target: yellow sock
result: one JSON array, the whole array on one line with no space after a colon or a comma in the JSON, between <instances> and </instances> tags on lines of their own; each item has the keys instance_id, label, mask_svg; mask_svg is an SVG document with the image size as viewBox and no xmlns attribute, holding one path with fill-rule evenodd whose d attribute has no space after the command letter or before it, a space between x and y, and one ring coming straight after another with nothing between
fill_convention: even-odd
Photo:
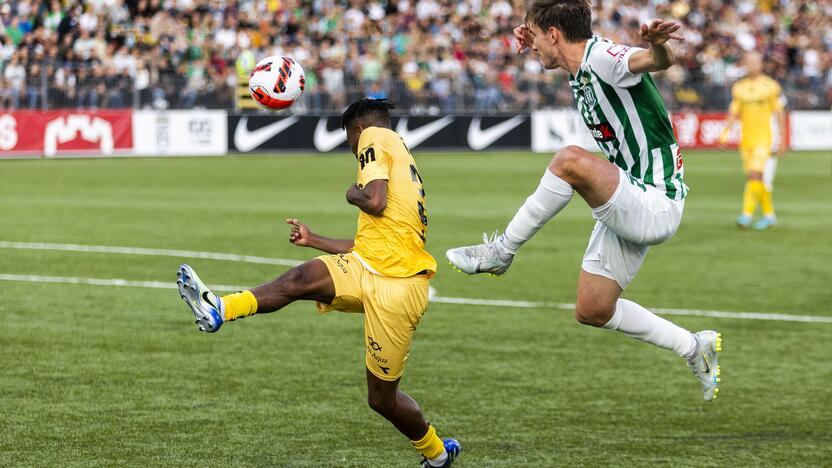
<instances>
[{"instance_id":1,"label":"yellow sock","mask_svg":"<svg viewBox=\"0 0 832 468\"><path fill-rule=\"evenodd\" d=\"M255 296L248 290L231 294L221 297L224 307L224 320L229 321L234 320L255 314L257 310L257 302Z\"/></svg>"},{"instance_id":2,"label":"yellow sock","mask_svg":"<svg viewBox=\"0 0 832 468\"><path fill-rule=\"evenodd\" d=\"M434 459L440 456L445 450L443 442L437 435L433 426L428 425L428 431L424 437L417 441L411 441L411 442L415 449L428 459Z\"/></svg>"},{"instance_id":3,"label":"yellow sock","mask_svg":"<svg viewBox=\"0 0 832 468\"><path fill-rule=\"evenodd\" d=\"M763 183L760 194L760 203L762 212L764 216L774 216L774 210L772 198L772 194L769 190L768 191Z\"/></svg>"},{"instance_id":4,"label":"yellow sock","mask_svg":"<svg viewBox=\"0 0 832 468\"><path fill-rule=\"evenodd\" d=\"M742 215L752 216L756 209L757 201L756 186L755 182L760 182L753 180L748 180L745 185L743 197L742 208Z\"/></svg>"}]
</instances>

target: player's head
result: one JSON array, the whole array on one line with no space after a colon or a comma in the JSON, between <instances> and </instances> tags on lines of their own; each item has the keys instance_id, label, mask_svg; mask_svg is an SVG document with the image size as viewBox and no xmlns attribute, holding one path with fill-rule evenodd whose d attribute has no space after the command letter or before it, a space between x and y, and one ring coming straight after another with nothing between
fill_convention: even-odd
<instances>
[{"instance_id":1,"label":"player's head","mask_svg":"<svg viewBox=\"0 0 832 468\"><path fill-rule=\"evenodd\" d=\"M591 19L591 8L588 0L535 0L527 12L525 19L525 24L533 36L532 49L539 54L541 63L545 69L555 69L562 65L562 45L578 43L592 38Z\"/></svg>"},{"instance_id":2,"label":"player's head","mask_svg":"<svg viewBox=\"0 0 832 468\"><path fill-rule=\"evenodd\" d=\"M762 72L763 68L763 59L760 53L754 52L749 52L743 57L742 63L746 71L747 76L753 77L758 75Z\"/></svg>"},{"instance_id":3,"label":"player's head","mask_svg":"<svg viewBox=\"0 0 832 468\"><path fill-rule=\"evenodd\" d=\"M395 107L384 99L375 99L365 98L351 104L343 113L341 123L342 128L347 131L347 141L353 153L357 155L359 138L363 130L369 127L377 127L390 128L390 117L389 110Z\"/></svg>"}]
</instances>

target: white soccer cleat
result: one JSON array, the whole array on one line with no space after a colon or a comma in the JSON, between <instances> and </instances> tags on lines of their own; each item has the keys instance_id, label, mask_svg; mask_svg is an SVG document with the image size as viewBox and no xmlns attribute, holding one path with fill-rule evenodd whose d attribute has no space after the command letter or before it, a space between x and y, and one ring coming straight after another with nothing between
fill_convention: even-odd
<instances>
[{"instance_id":1,"label":"white soccer cleat","mask_svg":"<svg viewBox=\"0 0 832 468\"><path fill-rule=\"evenodd\" d=\"M710 401L716 398L718 393L718 385L720 381L720 368L718 362L718 354L721 350L721 334L710 330L705 330L695 334L697 345L697 349L695 354L692 358L688 360L688 365L699 380L703 386L704 400Z\"/></svg>"},{"instance_id":2,"label":"white soccer cleat","mask_svg":"<svg viewBox=\"0 0 832 468\"><path fill-rule=\"evenodd\" d=\"M208 289L189 265L183 263L177 272L177 285L182 298L190 308L193 313L200 331L209 332L216 332L221 326L223 322L223 309L224 307L220 298Z\"/></svg>"},{"instance_id":3,"label":"white soccer cleat","mask_svg":"<svg viewBox=\"0 0 832 468\"><path fill-rule=\"evenodd\" d=\"M489 240L488 234L483 234L483 244L455 248L447 251L446 255L452 266L461 271L470 275L481 273L489 273L496 276L505 273L512 263L514 255L502 251L499 244L500 240L496 231Z\"/></svg>"}]
</instances>

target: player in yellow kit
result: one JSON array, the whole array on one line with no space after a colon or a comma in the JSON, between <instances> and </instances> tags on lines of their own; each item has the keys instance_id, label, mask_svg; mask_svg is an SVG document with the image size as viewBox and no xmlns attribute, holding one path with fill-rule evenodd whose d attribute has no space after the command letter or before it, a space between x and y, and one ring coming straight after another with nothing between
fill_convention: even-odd
<instances>
[{"instance_id":1,"label":"player in yellow kit","mask_svg":"<svg viewBox=\"0 0 832 468\"><path fill-rule=\"evenodd\" d=\"M747 177L743 199L742 212L737 221L738 227L745 228L750 226L758 203L763 214L763 218L753 225L754 229L763 230L771 227L777 222L773 206L771 183L765 185L764 176L772 181L776 160L770 160L773 135L772 130L772 115L776 115L779 129L780 141L777 156L781 157L786 152L785 125L785 115L780 86L777 82L762 73L763 64L761 55L752 52L744 58L744 65L747 72L746 77L735 83L732 89L732 97L727 124L720 138L720 142L724 144L731 129L738 119L741 124L742 130L739 148L742 158L743 169Z\"/></svg>"},{"instance_id":2,"label":"player in yellow kit","mask_svg":"<svg viewBox=\"0 0 832 468\"><path fill-rule=\"evenodd\" d=\"M252 289L221 297L214 295L202 282L190 266L182 265L178 273L178 285L181 296L192 310L201 331L216 332L223 323L251 315L276 311L297 300L314 300L321 312L338 311L364 313L366 356L366 373L369 405L409 438L415 448L424 456L422 467L448 467L460 452L460 445L453 439L440 440L434 428L427 423L417 403L398 388L415 329L427 307L429 282L436 269L436 261L425 249L427 222L423 184L414 160L402 138L390 128L389 104L385 100L363 99L350 105L342 116L342 127L347 131L347 141L358 162L357 181L347 191L346 200L359 208L358 227L354 240L331 239L316 234L296 219L286 220L292 226L289 239L294 245L312 247L328 253L289 270L275 280Z\"/></svg>"}]
</instances>

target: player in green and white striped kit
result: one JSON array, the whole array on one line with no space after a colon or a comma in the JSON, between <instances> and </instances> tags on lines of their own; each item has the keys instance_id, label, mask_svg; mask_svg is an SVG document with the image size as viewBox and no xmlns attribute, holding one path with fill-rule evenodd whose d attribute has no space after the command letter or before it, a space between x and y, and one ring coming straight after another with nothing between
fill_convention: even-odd
<instances>
[{"instance_id":1,"label":"player in green and white striped kit","mask_svg":"<svg viewBox=\"0 0 832 468\"><path fill-rule=\"evenodd\" d=\"M484 244L452 249L445 254L454 266L468 274L485 273L502 274L507 270L519 248L569 203L576 191L592 209L593 216L597 221L584 256L577 289L576 318L581 323L619 331L626 335L676 352L686 360L703 387L705 400L713 400L718 390L720 335L710 330L692 333L652 313L640 305L619 297L639 269L650 246L662 243L674 235L680 223L688 189L684 182L683 163L667 111L649 73L666 69L675 61L667 40L678 39L679 24L657 20L641 27L641 39L650 45L648 49L620 45L592 35L591 12L588 0L535 0L526 17L526 24L515 29L518 54L528 47L538 54L545 69L563 68L570 73L570 83L583 119L606 158L601 159L578 147L570 146L558 151L545 172L538 187L520 208L502 235L484 239Z\"/></svg>"}]
</instances>

